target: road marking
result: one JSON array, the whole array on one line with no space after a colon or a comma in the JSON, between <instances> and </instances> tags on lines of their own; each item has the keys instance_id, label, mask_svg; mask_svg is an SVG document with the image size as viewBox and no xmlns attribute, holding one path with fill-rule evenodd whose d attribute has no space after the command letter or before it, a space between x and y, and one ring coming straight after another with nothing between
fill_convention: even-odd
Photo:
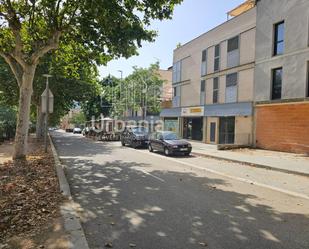
<instances>
[{"instance_id":1,"label":"road marking","mask_svg":"<svg viewBox=\"0 0 309 249\"><path fill-rule=\"evenodd\" d=\"M165 179L164 181L163 179L152 174L142 169L136 169L144 173L145 174L150 176L160 181L165 183Z\"/></svg>"},{"instance_id":2,"label":"road marking","mask_svg":"<svg viewBox=\"0 0 309 249\"><path fill-rule=\"evenodd\" d=\"M292 191L286 190L276 187L254 181L239 177L233 176L214 170L198 166L195 165L187 162L183 162L174 158L166 157L163 158L165 159L182 164L186 166L189 166L193 168L209 172L218 175L235 180L236 180L250 184L253 184L257 186L267 188L276 191L293 196L309 200L309 196L304 194L297 193ZM134 150L139 152L157 157L159 157L163 159L162 155L160 155L139 150Z\"/></svg>"}]
</instances>

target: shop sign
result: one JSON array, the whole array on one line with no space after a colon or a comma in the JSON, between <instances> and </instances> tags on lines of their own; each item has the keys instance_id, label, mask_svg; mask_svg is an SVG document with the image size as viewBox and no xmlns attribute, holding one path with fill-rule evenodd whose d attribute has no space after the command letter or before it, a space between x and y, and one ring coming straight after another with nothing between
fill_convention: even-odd
<instances>
[{"instance_id":1,"label":"shop sign","mask_svg":"<svg viewBox=\"0 0 309 249\"><path fill-rule=\"evenodd\" d=\"M200 106L202 107L194 107L182 108L181 112L181 116L204 116L204 107Z\"/></svg>"}]
</instances>

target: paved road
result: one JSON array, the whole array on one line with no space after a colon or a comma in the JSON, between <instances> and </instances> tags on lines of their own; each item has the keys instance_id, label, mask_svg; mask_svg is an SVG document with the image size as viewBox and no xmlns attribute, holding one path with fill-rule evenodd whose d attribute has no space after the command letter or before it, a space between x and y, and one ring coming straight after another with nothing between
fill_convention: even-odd
<instances>
[{"instance_id":1,"label":"paved road","mask_svg":"<svg viewBox=\"0 0 309 249\"><path fill-rule=\"evenodd\" d=\"M137 249L192 249L199 248L222 249L309 249L309 200L291 196L283 193L266 188L202 170L203 165L210 168L218 162L212 159L200 158L169 158L143 150L135 150L125 147L121 147L119 143L112 142L108 143L96 142L76 135L54 132L53 139L61 159L67 166L66 172L74 200L78 203L82 223L90 248L104 248L105 243L112 242L115 249L125 249L135 245Z\"/></svg>"}]
</instances>

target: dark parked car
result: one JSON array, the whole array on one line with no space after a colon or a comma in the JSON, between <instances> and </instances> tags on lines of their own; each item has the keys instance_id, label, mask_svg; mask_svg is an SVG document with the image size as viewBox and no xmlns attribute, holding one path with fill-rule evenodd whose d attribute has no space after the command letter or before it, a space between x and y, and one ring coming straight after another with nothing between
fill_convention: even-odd
<instances>
[{"instance_id":1,"label":"dark parked car","mask_svg":"<svg viewBox=\"0 0 309 249\"><path fill-rule=\"evenodd\" d=\"M124 130L121 135L121 142L122 146L128 145L134 147L132 148L143 147L147 147L148 143L148 129L144 127L140 126L126 126Z\"/></svg>"},{"instance_id":2,"label":"dark parked car","mask_svg":"<svg viewBox=\"0 0 309 249\"><path fill-rule=\"evenodd\" d=\"M148 147L150 152L153 152L155 150L162 152L167 156L178 154L186 155L186 156L190 155L190 154L192 150L192 145L188 142L184 140L179 139L178 135L176 133L168 131L163 131L159 132L156 132L152 134L151 135L149 141Z\"/></svg>"}]
</instances>

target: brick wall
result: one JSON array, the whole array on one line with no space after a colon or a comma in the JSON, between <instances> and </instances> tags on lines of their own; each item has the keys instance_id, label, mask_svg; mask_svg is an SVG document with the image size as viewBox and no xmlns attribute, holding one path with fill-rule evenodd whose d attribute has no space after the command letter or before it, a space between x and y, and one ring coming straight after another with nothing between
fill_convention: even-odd
<instances>
[{"instance_id":1,"label":"brick wall","mask_svg":"<svg viewBox=\"0 0 309 249\"><path fill-rule=\"evenodd\" d=\"M257 147L265 149L282 151L300 153L309 153L309 103L307 102L303 104L285 104L279 105L257 106L256 111L256 133Z\"/></svg>"}]
</instances>

